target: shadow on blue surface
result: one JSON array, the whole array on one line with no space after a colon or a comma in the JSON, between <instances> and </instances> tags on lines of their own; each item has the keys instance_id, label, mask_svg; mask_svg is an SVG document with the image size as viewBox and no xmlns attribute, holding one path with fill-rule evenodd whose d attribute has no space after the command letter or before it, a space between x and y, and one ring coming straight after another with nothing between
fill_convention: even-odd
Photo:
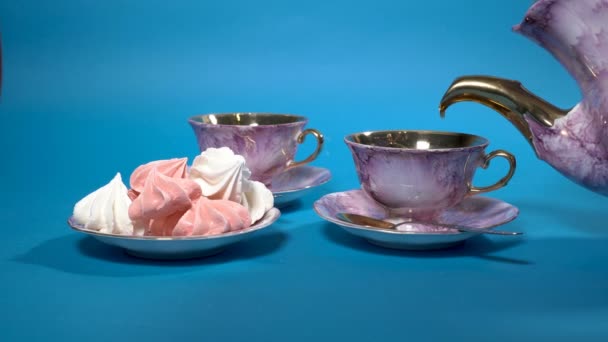
<instances>
[{"instance_id":1,"label":"shadow on blue surface","mask_svg":"<svg viewBox=\"0 0 608 342\"><path fill-rule=\"evenodd\" d=\"M285 205L279 207L281 214L284 214L298 211L302 208L303 204L303 202L300 198L290 202L285 204Z\"/></svg>"},{"instance_id":2,"label":"shadow on blue surface","mask_svg":"<svg viewBox=\"0 0 608 342\"><path fill-rule=\"evenodd\" d=\"M361 238L351 235L332 223L326 223L322 229L323 235L332 242L349 248L359 250L365 252L391 256L399 256L417 258L439 258L462 257L474 257L481 258L485 260L512 264L527 265L532 265L535 263L529 260L520 259L491 255L492 253L507 250L523 243L523 239L518 237L489 238L484 236L478 236L468 240L463 244L449 249L425 251L414 251L391 249L379 247L371 244Z\"/></svg>"},{"instance_id":3,"label":"shadow on blue surface","mask_svg":"<svg viewBox=\"0 0 608 342\"><path fill-rule=\"evenodd\" d=\"M537 201L525 200L523 201L518 201L518 206L522 212L529 214L533 214L543 218L547 225L559 226L563 226L572 231L582 232L596 236L608 237L608 226L606 223L606 212L604 202L594 203L590 203L584 200L572 200L568 203L553 201ZM598 200L603 200L603 198L598 198Z\"/></svg>"},{"instance_id":4,"label":"shadow on blue surface","mask_svg":"<svg viewBox=\"0 0 608 342\"><path fill-rule=\"evenodd\" d=\"M128 255L119 248L106 245L90 237L83 237L75 234L71 234L48 240L32 248L28 252L13 259L13 261L28 264L41 266L69 273L88 275L123 277L192 272L200 269L192 266L209 266L225 264L230 262L267 256L278 251L286 242L288 238L287 234L277 231L270 231L232 245L221 253L210 257L196 259L169 261L160 261L136 258Z\"/></svg>"}]
</instances>

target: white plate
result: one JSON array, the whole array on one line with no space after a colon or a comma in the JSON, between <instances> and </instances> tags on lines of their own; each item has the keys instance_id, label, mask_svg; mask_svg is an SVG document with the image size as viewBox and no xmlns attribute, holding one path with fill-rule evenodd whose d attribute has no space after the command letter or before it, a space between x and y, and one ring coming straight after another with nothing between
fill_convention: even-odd
<instances>
[{"instance_id":1,"label":"white plate","mask_svg":"<svg viewBox=\"0 0 608 342\"><path fill-rule=\"evenodd\" d=\"M255 233L272 224L280 217L280 211L276 208L272 208L257 222L246 229L219 235L207 236L169 237L139 236L132 236L112 234L106 234L84 228L80 225L74 223L71 216L67 223L76 231L89 235L106 244L122 248L129 254L134 256L151 259L183 259L208 256L216 254L222 251L227 247L246 238L250 237Z\"/></svg>"}]
</instances>

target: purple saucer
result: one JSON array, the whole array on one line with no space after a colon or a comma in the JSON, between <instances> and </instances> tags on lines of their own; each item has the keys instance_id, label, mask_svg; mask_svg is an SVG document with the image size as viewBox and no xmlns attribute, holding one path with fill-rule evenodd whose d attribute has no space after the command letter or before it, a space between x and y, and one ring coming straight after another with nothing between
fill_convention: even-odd
<instances>
[{"instance_id":1,"label":"purple saucer","mask_svg":"<svg viewBox=\"0 0 608 342\"><path fill-rule=\"evenodd\" d=\"M269 188L273 193L275 200L275 206L280 207L289 203L304 195L313 188L327 183L331 178L331 174L329 170L324 168L309 166L301 166L286 171L274 177Z\"/></svg>"},{"instance_id":2,"label":"purple saucer","mask_svg":"<svg viewBox=\"0 0 608 342\"><path fill-rule=\"evenodd\" d=\"M320 217L340 226L353 235L362 237L371 243L385 247L399 249L436 249L449 247L461 243L478 234L474 232L462 232L444 227L439 224L410 224L401 226L399 230L381 230L358 225L339 220L335 215L341 212L358 214L395 223L406 221L408 218L391 215L386 208L378 204L361 190L352 190L325 195L314 203L314 209ZM488 229L510 222L518 216L519 210L510 204L500 200L486 197L474 196L466 199L456 206L442 211L436 219L436 222L452 225L459 225L473 228Z\"/></svg>"}]
</instances>

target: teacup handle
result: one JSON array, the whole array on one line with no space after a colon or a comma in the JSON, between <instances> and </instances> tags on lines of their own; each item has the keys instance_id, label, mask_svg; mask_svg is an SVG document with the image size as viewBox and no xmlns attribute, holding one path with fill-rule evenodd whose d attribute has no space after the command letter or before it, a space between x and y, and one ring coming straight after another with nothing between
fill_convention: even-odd
<instances>
[{"instance_id":1,"label":"teacup handle","mask_svg":"<svg viewBox=\"0 0 608 342\"><path fill-rule=\"evenodd\" d=\"M484 156L483 162L481 167L486 170L489 165L491 160L496 157L502 157L506 159L509 163L509 170L506 176L501 179L493 185L485 187L476 187L471 185L469 191L469 195L472 195L484 193L496 190L506 186L514 174L516 167L516 160L514 156L510 153L506 151L502 150L496 150Z\"/></svg>"},{"instance_id":2,"label":"teacup handle","mask_svg":"<svg viewBox=\"0 0 608 342\"><path fill-rule=\"evenodd\" d=\"M290 161L287 166L287 169L289 169L307 164L311 162L317 158L321 151L324 141L324 137L322 133L315 129L306 129L299 134L297 138L297 144L301 144L305 141L305 137L309 134L314 135L317 141L317 145L315 150L312 154L302 161L297 162L295 161Z\"/></svg>"}]
</instances>

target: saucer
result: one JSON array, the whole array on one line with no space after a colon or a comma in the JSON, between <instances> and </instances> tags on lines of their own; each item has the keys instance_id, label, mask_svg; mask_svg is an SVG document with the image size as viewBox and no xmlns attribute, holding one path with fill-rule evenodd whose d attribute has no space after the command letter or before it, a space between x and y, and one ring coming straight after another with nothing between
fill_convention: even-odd
<instances>
[{"instance_id":1,"label":"saucer","mask_svg":"<svg viewBox=\"0 0 608 342\"><path fill-rule=\"evenodd\" d=\"M331 178L331 174L328 169L304 165L286 171L274 177L269 188L272 192L274 196L275 206L280 207L284 206L297 199L305 195L313 189L328 182Z\"/></svg>"},{"instance_id":2,"label":"saucer","mask_svg":"<svg viewBox=\"0 0 608 342\"><path fill-rule=\"evenodd\" d=\"M249 237L253 234L269 226L279 218L280 212L277 208L273 208L266 212L264 216L253 225L243 230L231 232L219 235L205 236L170 237L138 236L132 236L113 234L106 234L86 229L80 225L73 222L72 216L68 220L68 224L75 230L89 235L106 244L122 248L129 254L138 257L150 259L184 259L208 256L216 254L222 251L230 245Z\"/></svg>"},{"instance_id":3,"label":"saucer","mask_svg":"<svg viewBox=\"0 0 608 342\"><path fill-rule=\"evenodd\" d=\"M338 225L350 233L363 238L373 244L384 247L396 249L415 250L425 250L446 248L460 244L470 238L479 234L474 232L464 232L434 224L408 224L400 226L398 230L381 230L342 221L336 218L336 214L342 212L358 214L395 223L406 221L406 218L389 214L388 210L376 202L361 190L350 190L352 191L339 192L326 195L314 203L314 208L317 214L322 218ZM435 221L451 225L458 225L481 229L489 229L510 222L518 216L519 210L510 204L500 200L486 197L476 196L467 198L455 207L444 209Z\"/></svg>"}]
</instances>

